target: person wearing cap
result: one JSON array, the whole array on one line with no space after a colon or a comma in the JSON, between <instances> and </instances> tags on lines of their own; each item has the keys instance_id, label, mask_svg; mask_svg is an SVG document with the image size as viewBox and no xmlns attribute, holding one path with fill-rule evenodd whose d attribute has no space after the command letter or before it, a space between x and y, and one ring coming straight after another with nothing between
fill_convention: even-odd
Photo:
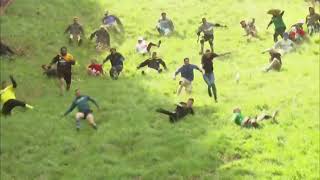
<instances>
[{"instance_id":1,"label":"person wearing cap","mask_svg":"<svg viewBox=\"0 0 320 180\"><path fill-rule=\"evenodd\" d=\"M78 108L78 112L76 114L76 130L79 131L80 129L80 120L82 119L86 119L92 127L93 128L96 130L97 130L97 126L94 120L93 111L91 110L88 102L90 101L99 109L100 109L99 106L95 100L88 96L84 95L81 94L79 89L76 89L75 92L75 96L76 96L74 100L68 109L63 115L64 116L68 115L70 113L77 107Z\"/></svg>"},{"instance_id":2,"label":"person wearing cap","mask_svg":"<svg viewBox=\"0 0 320 180\"><path fill-rule=\"evenodd\" d=\"M309 35L313 35L315 33L320 31L320 15L317 13L315 13L315 9L313 7L309 7L309 13L306 17L306 22L308 29L308 31Z\"/></svg>"},{"instance_id":3,"label":"person wearing cap","mask_svg":"<svg viewBox=\"0 0 320 180\"><path fill-rule=\"evenodd\" d=\"M275 28L275 31L273 37L275 43L276 41L277 43L279 34L282 38L283 36L283 35L286 29L286 26L283 20L284 11L276 10L278 11L270 11L269 15L270 14L272 14L273 17L272 18L267 27L267 29L269 28L271 24L274 24Z\"/></svg>"},{"instance_id":4,"label":"person wearing cap","mask_svg":"<svg viewBox=\"0 0 320 180\"><path fill-rule=\"evenodd\" d=\"M116 51L116 48L111 48L110 51L110 53L103 62L104 65L107 61L110 61L111 64L111 68L109 72L110 76L113 80L117 80L119 75L123 69L123 61L126 59L120 53Z\"/></svg>"},{"instance_id":5,"label":"person wearing cap","mask_svg":"<svg viewBox=\"0 0 320 180\"><path fill-rule=\"evenodd\" d=\"M262 53L264 54L265 52L269 52L270 57L269 61L269 65L264 69L264 72L269 72L271 70L280 71L282 66L281 54L275 49L271 48L272 49L269 49Z\"/></svg>"},{"instance_id":6,"label":"person wearing cap","mask_svg":"<svg viewBox=\"0 0 320 180\"><path fill-rule=\"evenodd\" d=\"M171 34L174 30L174 25L172 21L168 18L167 17L165 12L163 12L162 14L161 12L161 17L158 21L158 23L156 27L157 30L161 36L167 36Z\"/></svg>"},{"instance_id":7,"label":"person wearing cap","mask_svg":"<svg viewBox=\"0 0 320 180\"><path fill-rule=\"evenodd\" d=\"M198 54L202 55L204 50L204 44L207 40L208 41L212 52L214 51L213 48L214 34L214 30L213 32L214 27L227 27L217 23L214 24L214 23L207 22L206 18L202 18L202 22L198 29L197 33L198 37L198 41L201 33L205 34L204 35L201 39L200 41L201 47L200 53Z\"/></svg>"},{"instance_id":8,"label":"person wearing cap","mask_svg":"<svg viewBox=\"0 0 320 180\"><path fill-rule=\"evenodd\" d=\"M110 36L108 32L104 27L105 26L100 26L100 29L97 30L93 32L90 36L90 40L92 40L95 36L96 40L96 49L99 51L104 50L102 49L109 48L110 46Z\"/></svg>"},{"instance_id":9,"label":"person wearing cap","mask_svg":"<svg viewBox=\"0 0 320 180\"><path fill-rule=\"evenodd\" d=\"M73 56L67 52L67 48L66 47L62 47L60 50L60 54L56 55L48 66L50 69L52 65L56 64L57 70L57 75L59 80L60 90L60 94L63 95L64 89L64 80L66 83L66 90L69 91L71 86L72 72L72 65L75 65L75 60Z\"/></svg>"},{"instance_id":10,"label":"person wearing cap","mask_svg":"<svg viewBox=\"0 0 320 180\"><path fill-rule=\"evenodd\" d=\"M84 31L82 26L78 21L78 17L74 17L73 22L73 24L70 24L65 31L65 33L69 33L69 41L70 45L75 39L80 47L81 44L82 42L81 36L84 35Z\"/></svg>"},{"instance_id":11,"label":"person wearing cap","mask_svg":"<svg viewBox=\"0 0 320 180\"><path fill-rule=\"evenodd\" d=\"M164 62L161 58L157 57L157 53L155 52L153 52L152 55L152 57L142 62L137 68L138 70L146 66L149 66L147 67L155 70L159 72L157 73L161 73L163 71L161 67L160 66L161 64L166 71L167 69L165 62ZM144 71L142 71L142 74L144 74Z\"/></svg>"},{"instance_id":12,"label":"person wearing cap","mask_svg":"<svg viewBox=\"0 0 320 180\"><path fill-rule=\"evenodd\" d=\"M102 23L105 28L108 29L112 30L112 29L116 30L116 32L120 33L124 31L123 25L119 18L118 17L114 15L110 15L108 11L106 11L104 17L102 19Z\"/></svg>"},{"instance_id":13,"label":"person wearing cap","mask_svg":"<svg viewBox=\"0 0 320 180\"><path fill-rule=\"evenodd\" d=\"M260 126L259 123L260 122L261 122L264 120L272 119L272 121L277 124L276 117L278 114L278 110L274 111L272 115L270 115L264 112L259 115L257 115L254 117L249 117L243 116L240 108L234 108L233 111L232 121L239 126L247 128L257 128Z\"/></svg>"},{"instance_id":14,"label":"person wearing cap","mask_svg":"<svg viewBox=\"0 0 320 180\"><path fill-rule=\"evenodd\" d=\"M136 45L136 52L143 55L148 54L150 54L150 51L152 47L157 47L159 48L161 44L161 41L159 40L158 44L153 43L151 42L147 43L146 39L145 41L143 37L139 37L138 40L137 44Z\"/></svg>"},{"instance_id":15,"label":"person wearing cap","mask_svg":"<svg viewBox=\"0 0 320 180\"><path fill-rule=\"evenodd\" d=\"M282 55L286 54L294 50L295 46L294 42L289 39L289 34L285 32L283 35L283 39L280 40L276 43L275 44L273 48L276 49L281 52Z\"/></svg>"},{"instance_id":16,"label":"person wearing cap","mask_svg":"<svg viewBox=\"0 0 320 180\"><path fill-rule=\"evenodd\" d=\"M87 67L87 71L89 75L94 76L99 76L103 74L103 69L102 64L99 64L96 59L92 59L91 62L91 64Z\"/></svg>"},{"instance_id":17,"label":"person wearing cap","mask_svg":"<svg viewBox=\"0 0 320 180\"><path fill-rule=\"evenodd\" d=\"M253 17L252 21L248 22L247 22L244 20L241 21L240 24L243 29L244 29L246 34L244 35L247 36L250 38L253 37L255 38L258 38L257 31L255 25L255 20Z\"/></svg>"},{"instance_id":18,"label":"person wearing cap","mask_svg":"<svg viewBox=\"0 0 320 180\"><path fill-rule=\"evenodd\" d=\"M179 87L177 91L177 93L179 96L183 88L185 88L186 92L189 94L191 94L192 90L192 82L194 79L194 68L202 73L204 72L197 66L192 64L190 64L189 58L184 58L184 65L179 68L175 73L173 79L175 80L177 75L180 73L181 73L181 81L179 81Z\"/></svg>"}]
</instances>

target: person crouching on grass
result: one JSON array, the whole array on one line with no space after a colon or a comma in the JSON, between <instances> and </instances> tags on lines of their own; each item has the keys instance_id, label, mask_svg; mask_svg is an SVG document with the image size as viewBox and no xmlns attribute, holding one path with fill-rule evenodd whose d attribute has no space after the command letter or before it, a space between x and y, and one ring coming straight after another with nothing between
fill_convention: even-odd
<instances>
[{"instance_id":1,"label":"person crouching on grass","mask_svg":"<svg viewBox=\"0 0 320 180\"><path fill-rule=\"evenodd\" d=\"M93 59L92 58L91 63L87 68L88 75L95 76L99 76L103 75L103 69L102 64L99 64L96 59Z\"/></svg>"},{"instance_id":2,"label":"person crouching on grass","mask_svg":"<svg viewBox=\"0 0 320 180\"><path fill-rule=\"evenodd\" d=\"M93 112L90 108L88 101L90 101L95 104L95 105L98 109L98 110L100 109L98 105L95 100L88 96L82 95L81 94L79 89L76 89L75 94L76 97L73 102L69 108L64 114L63 116L65 116L69 114L69 113L73 111L73 109L77 107L79 112L77 113L76 114L76 128L78 132L80 129L80 120L82 119L86 119L93 128L97 130L97 126L94 120Z\"/></svg>"}]
</instances>

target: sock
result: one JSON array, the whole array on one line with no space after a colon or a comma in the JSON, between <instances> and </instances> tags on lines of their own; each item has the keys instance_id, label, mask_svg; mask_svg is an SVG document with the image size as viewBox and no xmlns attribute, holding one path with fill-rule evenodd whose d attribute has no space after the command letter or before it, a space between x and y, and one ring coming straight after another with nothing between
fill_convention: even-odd
<instances>
[{"instance_id":1,"label":"sock","mask_svg":"<svg viewBox=\"0 0 320 180\"><path fill-rule=\"evenodd\" d=\"M211 98L212 96L211 87L208 87L208 93Z\"/></svg>"},{"instance_id":2,"label":"sock","mask_svg":"<svg viewBox=\"0 0 320 180\"><path fill-rule=\"evenodd\" d=\"M80 119L76 119L76 127L78 131L80 128Z\"/></svg>"},{"instance_id":3,"label":"sock","mask_svg":"<svg viewBox=\"0 0 320 180\"><path fill-rule=\"evenodd\" d=\"M92 124L92 126L96 131L97 129L97 125L96 124Z\"/></svg>"},{"instance_id":4,"label":"sock","mask_svg":"<svg viewBox=\"0 0 320 180\"><path fill-rule=\"evenodd\" d=\"M26 104L25 107L30 109L34 109L34 107L28 104Z\"/></svg>"}]
</instances>

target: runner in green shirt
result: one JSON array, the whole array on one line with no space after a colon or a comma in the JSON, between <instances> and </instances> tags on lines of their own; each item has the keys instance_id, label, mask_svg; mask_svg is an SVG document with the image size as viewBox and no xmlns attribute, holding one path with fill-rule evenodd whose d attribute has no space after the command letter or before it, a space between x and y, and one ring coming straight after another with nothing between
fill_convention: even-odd
<instances>
[{"instance_id":1,"label":"runner in green shirt","mask_svg":"<svg viewBox=\"0 0 320 180\"><path fill-rule=\"evenodd\" d=\"M283 20L283 17L284 11L280 12L282 13L276 13L281 11L277 11L271 15L273 15L273 16L267 27L267 30L271 24L274 24L275 28L275 32L273 36L274 40L275 43L276 41L277 43L278 39L279 34L282 38L283 36L284 31L285 33L286 27L286 26Z\"/></svg>"}]
</instances>

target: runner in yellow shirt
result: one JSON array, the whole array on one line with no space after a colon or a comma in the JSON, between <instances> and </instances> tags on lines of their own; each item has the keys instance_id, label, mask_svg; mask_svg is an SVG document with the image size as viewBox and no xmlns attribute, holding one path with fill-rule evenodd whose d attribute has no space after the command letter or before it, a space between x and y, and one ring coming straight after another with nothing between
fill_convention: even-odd
<instances>
[{"instance_id":1,"label":"runner in yellow shirt","mask_svg":"<svg viewBox=\"0 0 320 180\"><path fill-rule=\"evenodd\" d=\"M5 115L10 115L12 110L13 109L18 106L24 107L26 108L33 109L33 107L32 106L27 104L24 102L17 100L16 99L15 93L15 89L17 86L17 84L12 76L10 76L11 81L12 83L11 85L7 85L7 82L5 81L2 82L2 88L0 92L0 96L2 107L2 114Z\"/></svg>"}]
</instances>

